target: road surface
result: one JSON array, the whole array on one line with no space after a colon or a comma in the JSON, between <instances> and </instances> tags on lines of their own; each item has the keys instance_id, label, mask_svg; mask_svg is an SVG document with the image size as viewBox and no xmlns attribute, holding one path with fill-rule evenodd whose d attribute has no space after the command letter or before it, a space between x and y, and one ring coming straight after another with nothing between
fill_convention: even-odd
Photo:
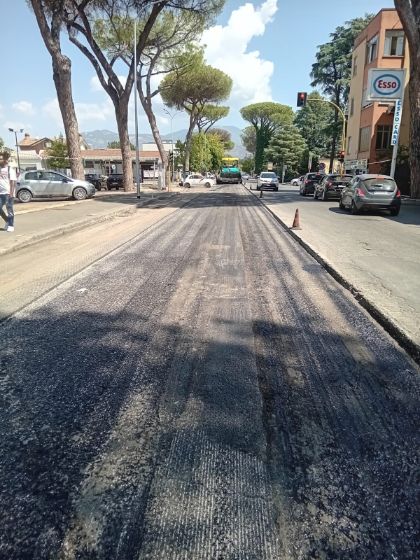
<instances>
[{"instance_id":1,"label":"road surface","mask_svg":"<svg viewBox=\"0 0 420 560\"><path fill-rule=\"evenodd\" d=\"M47 293L0 325L1 364L0 379L0 559L134 559L265 560L323 558L405 559L418 557L416 494L419 370L408 357L345 291L269 216L257 199L241 187L229 186L202 194Z\"/></svg>"}]
</instances>

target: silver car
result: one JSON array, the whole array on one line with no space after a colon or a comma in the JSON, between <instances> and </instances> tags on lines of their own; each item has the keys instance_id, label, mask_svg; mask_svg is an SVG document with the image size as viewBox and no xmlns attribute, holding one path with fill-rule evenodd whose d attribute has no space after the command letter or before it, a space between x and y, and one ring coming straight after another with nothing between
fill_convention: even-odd
<instances>
[{"instance_id":1,"label":"silver car","mask_svg":"<svg viewBox=\"0 0 420 560\"><path fill-rule=\"evenodd\" d=\"M94 185L84 180L73 179L61 173L51 170L36 170L32 171L27 171L22 174L17 183L16 196L21 202L25 203L29 202L33 198L58 197L71 197L77 200L82 200L95 195L95 189Z\"/></svg>"},{"instance_id":2,"label":"silver car","mask_svg":"<svg viewBox=\"0 0 420 560\"><path fill-rule=\"evenodd\" d=\"M279 186L279 181L277 175L273 172L261 172L257 179L257 190L267 190L271 189L278 192Z\"/></svg>"}]
</instances>

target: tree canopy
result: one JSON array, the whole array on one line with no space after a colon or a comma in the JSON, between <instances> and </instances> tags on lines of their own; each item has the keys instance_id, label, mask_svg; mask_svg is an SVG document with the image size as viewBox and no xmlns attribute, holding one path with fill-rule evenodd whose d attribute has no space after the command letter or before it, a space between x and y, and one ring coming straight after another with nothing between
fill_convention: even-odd
<instances>
[{"instance_id":1,"label":"tree canopy","mask_svg":"<svg viewBox=\"0 0 420 560\"><path fill-rule=\"evenodd\" d=\"M166 75L162 81L160 88L162 99L167 106L185 110L189 115L189 128L186 136L184 168L189 169L189 159L191 139L193 131L203 113L209 105L218 104L229 97L232 86L232 79L225 73L205 63L202 53L195 53L194 63L186 67L182 73L175 71Z\"/></svg>"},{"instance_id":2,"label":"tree canopy","mask_svg":"<svg viewBox=\"0 0 420 560\"><path fill-rule=\"evenodd\" d=\"M269 144L265 152L266 159L274 162L277 168L281 169L283 166L287 166L288 171L297 172L298 170L301 159L306 147L306 142L295 125L287 124L278 129L278 130L271 139Z\"/></svg>"},{"instance_id":3,"label":"tree canopy","mask_svg":"<svg viewBox=\"0 0 420 560\"><path fill-rule=\"evenodd\" d=\"M47 150L47 162L48 166L52 169L65 169L69 168L70 164L68 157L68 149L63 137L61 136L51 141L51 147Z\"/></svg>"},{"instance_id":4,"label":"tree canopy","mask_svg":"<svg viewBox=\"0 0 420 560\"><path fill-rule=\"evenodd\" d=\"M256 138L255 161L255 170L258 174L262 170L264 159L264 151L267 147L272 137L279 127L288 124L292 124L293 120L293 112L292 107L273 102L262 102L243 107L240 111L243 119L251 123L255 130Z\"/></svg>"},{"instance_id":5,"label":"tree canopy","mask_svg":"<svg viewBox=\"0 0 420 560\"><path fill-rule=\"evenodd\" d=\"M334 120L334 108L328 103L323 101L323 97L315 91L308 94L306 106L297 111L295 115L294 123L303 137L310 152L318 156L324 156L328 155L331 145L331 140L332 128Z\"/></svg>"}]
</instances>

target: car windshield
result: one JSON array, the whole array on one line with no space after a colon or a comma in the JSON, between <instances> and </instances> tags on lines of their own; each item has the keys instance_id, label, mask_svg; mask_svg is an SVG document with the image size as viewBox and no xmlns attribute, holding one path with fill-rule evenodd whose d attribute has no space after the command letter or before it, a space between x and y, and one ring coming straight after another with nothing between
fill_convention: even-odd
<instances>
[{"instance_id":1,"label":"car windshield","mask_svg":"<svg viewBox=\"0 0 420 560\"><path fill-rule=\"evenodd\" d=\"M276 178L276 174L275 173L271 173L267 172L265 173L261 173L261 178Z\"/></svg>"},{"instance_id":2,"label":"car windshield","mask_svg":"<svg viewBox=\"0 0 420 560\"><path fill-rule=\"evenodd\" d=\"M363 180L364 186L369 190L380 190L388 192L391 192L395 190L397 186L395 182L392 178L377 177L371 178Z\"/></svg>"},{"instance_id":3,"label":"car windshield","mask_svg":"<svg viewBox=\"0 0 420 560\"><path fill-rule=\"evenodd\" d=\"M338 183L346 183L350 182L353 177L350 175L343 176L337 175L333 176L331 176L330 179L331 180Z\"/></svg>"}]
</instances>

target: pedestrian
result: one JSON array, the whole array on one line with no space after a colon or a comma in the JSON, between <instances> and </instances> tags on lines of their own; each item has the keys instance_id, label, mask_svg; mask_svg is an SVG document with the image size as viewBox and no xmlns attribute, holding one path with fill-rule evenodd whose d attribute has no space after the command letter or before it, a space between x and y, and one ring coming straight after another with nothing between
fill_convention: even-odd
<instances>
[{"instance_id":1,"label":"pedestrian","mask_svg":"<svg viewBox=\"0 0 420 560\"><path fill-rule=\"evenodd\" d=\"M8 152L4 151L0 156L0 216L4 219L5 223L4 229L8 232L14 232L14 208L13 210L14 195L16 183L16 173L14 168L9 163L10 156ZM6 207L7 214L4 212L3 207Z\"/></svg>"}]
</instances>

